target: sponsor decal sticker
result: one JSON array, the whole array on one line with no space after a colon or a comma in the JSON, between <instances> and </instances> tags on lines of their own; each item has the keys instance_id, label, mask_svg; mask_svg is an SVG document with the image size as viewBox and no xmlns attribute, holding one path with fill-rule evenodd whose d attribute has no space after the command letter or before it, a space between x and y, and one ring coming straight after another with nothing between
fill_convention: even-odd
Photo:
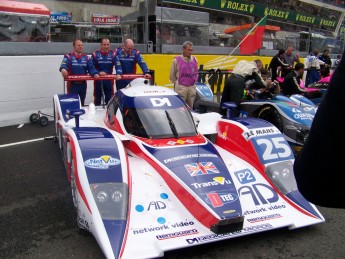
<instances>
[{"instance_id":1,"label":"sponsor decal sticker","mask_svg":"<svg viewBox=\"0 0 345 259\"><path fill-rule=\"evenodd\" d=\"M61 99L60 102L67 102L65 103L78 102L79 100L80 99L72 98L67 98L65 99Z\"/></svg>"},{"instance_id":2,"label":"sponsor decal sticker","mask_svg":"<svg viewBox=\"0 0 345 259\"><path fill-rule=\"evenodd\" d=\"M181 222L177 222L173 224L167 225L169 224L165 224L166 222L165 218L164 221L160 222L157 223L164 224L164 225L157 226L143 227L145 228L135 229L133 230L133 234L137 235L138 234L142 234L146 233L159 231L163 230L167 230L180 228L192 226L194 225L194 222L192 221ZM167 238L163 238L161 239L165 239ZM176 235L175 237L177 237Z\"/></svg>"},{"instance_id":3,"label":"sponsor decal sticker","mask_svg":"<svg viewBox=\"0 0 345 259\"><path fill-rule=\"evenodd\" d=\"M161 235L157 235L156 238L159 240L163 240L173 238L184 236L197 234L199 233L198 230L194 229L190 230L181 231L172 233L170 233Z\"/></svg>"},{"instance_id":4,"label":"sponsor decal sticker","mask_svg":"<svg viewBox=\"0 0 345 259\"><path fill-rule=\"evenodd\" d=\"M180 139L175 142L179 144L184 144L185 142L186 141Z\"/></svg>"},{"instance_id":5,"label":"sponsor decal sticker","mask_svg":"<svg viewBox=\"0 0 345 259\"><path fill-rule=\"evenodd\" d=\"M275 203L279 201L279 196L274 189L270 186L266 184L261 183L257 183L257 184L248 185L244 185L238 189L238 191L239 195L243 198L247 197L248 199L252 200L255 206L270 204L271 204ZM253 213L258 213L260 209L255 209ZM274 205L269 208L270 210L277 205ZM266 211L264 207L262 211Z\"/></svg>"},{"instance_id":6,"label":"sponsor decal sticker","mask_svg":"<svg viewBox=\"0 0 345 259\"><path fill-rule=\"evenodd\" d=\"M222 134L218 133L218 136L224 140L228 139L227 138L227 132L223 132Z\"/></svg>"},{"instance_id":7,"label":"sponsor decal sticker","mask_svg":"<svg viewBox=\"0 0 345 259\"><path fill-rule=\"evenodd\" d=\"M81 227L86 230L89 230L89 225L88 221L81 217L79 217L78 222Z\"/></svg>"},{"instance_id":8,"label":"sponsor decal sticker","mask_svg":"<svg viewBox=\"0 0 345 259\"><path fill-rule=\"evenodd\" d=\"M156 200L154 201L150 201L147 206L143 205L144 204L138 204L135 206L135 210L138 212L141 212L153 210L163 210L167 208L166 202L164 202L160 200ZM159 195L160 199L164 200L168 200L169 197L167 193L162 193ZM146 207L146 210L145 208Z\"/></svg>"},{"instance_id":9,"label":"sponsor decal sticker","mask_svg":"<svg viewBox=\"0 0 345 259\"><path fill-rule=\"evenodd\" d=\"M147 94L153 94L153 93L157 94L161 93L165 93L166 91L151 90L145 90L144 93Z\"/></svg>"},{"instance_id":10,"label":"sponsor decal sticker","mask_svg":"<svg viewBox=\"0 0 345 259\"><path fill-rule=\"evenodd\" d=\"M184 140L178 139L180 140L175 141L177 142L173 141L168 141L167 144L170 145L180 144L182 145L188 143L190 144L193 143L195 142L192 140L190 140L186 139L188 140Z\"/></svg>"},{"instance_id":11,"label":"sponsor decal sticker","mask_svg":"<svg viewBox=\"0 0 345 259\"><path fill-rule=\"evenodd\" d=\"M305 120L312 120L314 119L314 115L312 115L308 113L297 113L299 114L294 114L294 118L296 119Z\"/></svg>"},{"instance_id":12,"label":"sponsor decal sticker","mask_svg":"<svg viewBox=\"0 0 345 259\"><path fill-rule=\"evenodd\" d=\"M224 213L222 214L230 214L236 212L236 210L227 210L222 212Z\"/></svg>"},{"instance_id":13,"label":"sponsor decal sticker","mask_svg":"<svg viewBox=\"0 0 345 259\"><path fill-rule=\"evenodd\" d=\"M232 180L227 179L227 180L223 177L215 177L214 176L213 181L198 183L192 183L191 185L196 189L206 187L221 185L228 185L232 184L231 181Z\"/></svg>"},{"instance_id":14,"label":"sponsor decal sticker","mask_svg":"<svg viewBox=\"0 0 345 259\"><path fill-rule=\"evenodd\" d=\"M272 205L268 207L264 207L258 208L252 210L248 210L244 211L243 216L258 214L259 214L271 211L278 210L282 210L287 208L286 205L282 204L277 204L279 205ZM280 218L282 216L279 214L272 214L275 215L279 215Z\"/></svg>"},{"instance_id":15,"label":"sponsor decal sticker","mask_svg":"<svg viewBox=\"0 0 345 259\"><path fill-rule=\"evenodd\" d=\"M197 244L207 242L214 240L228 237L250 233L268 230L273 228L273 226L271 224L267 223L268 224L264 224L250 227L246 227L241 230L229 233L223 234L214 234L196 237L194 238L186 239L186 242L191 245L193 244Z\"/></svg>"},{"instance_id":16,"label":"sponsor decal sticker","mask_svg":"<svg viewBox=\"0 0 345 259\"><path fill-rule=\"evenodd\" d=\"M256 180L256 179L252 172L248 169L243 169L245 170L242 170L235 172L235 174L238 180L241 184L246 184L251 182L255 182Z\"/></svg>"},{"instance_id":17,"label":"sponsor decal sticker","mask_svg":"<svg viewBox=\"0 0 345 259\"><path fill-rule=\"evenodd\" d=\"M263 128L253 129L246 131L242 133L243 137L247 140L249 140L254 137L257 137L267 135L271 135L280 133L280 132L277 128L273 127L265 127Z\"/></svg>"},{"instance_id":18,"label":"sponsor decal sticker","mask_svg":"<svg viewBox=\"0 0 345 259\"><path fill-rule=\"evenodd\" d=\"M202 157L218 157L217 155L213 154L190 154L188 155L183 155L175 157L169 158L170 159L166 159L165 158L164 163L168 164L166 163L174 162L179 160L186 159Z\"/></svg>"},{"instance_id":19,"label":"sponsor decal sticker","mask_svg":"<svg viewBox=\"0 0 345 259\"><path fill-rule=\"evenodd\" d=\"M302 110L309 112L307 111L312 111L316 113L317 109L317 107L311 106L307 106L302 108L304 109Z\"/></svg>"},{"instance_id":20,"label":"sponsor decal sticker","mask_svg":"<svg viewBox=\"0 0 345 259\"><path fill-rule=\"evenodd\" d=\"M95 169L107 169L111 166L119 165L120 164L120 160L116 158L114 158L108 155L103 155L103 156L96 158L91 158L85 161L84 160L84 165L87 167Z\"/></svg>"},{"instance_id":21,"label":"sponsor decal sticker","mask_svg":"<svg viewBox=\"0 0 345 259\"><path fill-rule=\"evenodd\" d=\"M150 98L151 104L152 102L153 107L171 106L172 106L169 99L167 98Z\"/></svg>"},{"instance_id":22,"label":"sponsor decal sticker","mask_svg":"<svg viewBox=\"0 0 345 259\"><path fill-rule=\"evenodd\" d=\"M205 175L210 174L216 174L220 172L212 162L197 162L199 163L194 163L186 164L185 167L190 175L193 176Z\"/></svg>"},{"instance_id":23,"label":"sponsor decal sticker","mask_svg":"<svg viewBox=\"0 0 345 259\"><path fill-rule=\"evenodd\" d=\"M251 223L255 223L257 222L269 220L283 217L279 214L270 214L272 215L268 215L252 218L246 220Z\"/></svg>"},{"instance_id":24,"label":"sponsor decal sticker","mask_svg":"<svg viewBox=\"0 0 345 259\"><path fill-rule=\"evenodd\" d=\"M143 213L147 212L149 213L153 211L162 211L166 209L167 209L167 201L169 201L169 195L166 193L160 193L159 198L163 200L157 200L151 201L146 205L142 204L138 204L134 207L137 212L139 213ZM162 225L166 223L166 218L161 216L160 216L156 218L157 223L161 224ZM135 230L133 233L135 234L147 232L148 231L142 230L142 232L137 232L140 230ZM162 228L160 227L159 227L155 229L158 230L156 229L160 230ZM150 230L150 232L156 230L154 229L152 230Z\"/></svg>"},{"instance_id":25,"label":"sponsor decal sticker","mask_svg":"<svg viewBox=\"0 0 345 259\"><path fill-rule=\"evenodd\" d=\"M221 193L213 192L211 193L207 193L206 196L206 203L210 204L214 207L220 207L227 203L230 203L235 201L239 198L238 197L237 195L233 193L229 193L223 192Z\"/></svg>"},{"instance_id":26,"label":"sponsor decal sticker","mask_svg":"<svg viewBox=\"0 0 345 259\"><path fill-rule=\"evenodd\" d=\"M165 203L161 201L151 201L148 206L147 211L149 211L153 209L154 210L159 210L166 209L166 207L167 207Z\"/></svg>"}]
</instances>

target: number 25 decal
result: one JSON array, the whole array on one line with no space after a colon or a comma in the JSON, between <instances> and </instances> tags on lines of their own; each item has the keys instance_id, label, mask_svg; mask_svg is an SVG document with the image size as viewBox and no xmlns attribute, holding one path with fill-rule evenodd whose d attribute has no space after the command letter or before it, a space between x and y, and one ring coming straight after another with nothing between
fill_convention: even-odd
<instances>
[{"instance_id":1,"label":"number 25 decal","mask_svg":"<svg viewBox=\"0 0 345 259\"><path fill-rule=\"evenodd\" d=\"M264 146L264 151L262 157L265 160L270 160L280 158L287 158L291 156L292 152L290 147L287 143L284 137L273 137L275 138L267 139L263 138L256 141L259 146Z\"/></svg>"}]
</instances>

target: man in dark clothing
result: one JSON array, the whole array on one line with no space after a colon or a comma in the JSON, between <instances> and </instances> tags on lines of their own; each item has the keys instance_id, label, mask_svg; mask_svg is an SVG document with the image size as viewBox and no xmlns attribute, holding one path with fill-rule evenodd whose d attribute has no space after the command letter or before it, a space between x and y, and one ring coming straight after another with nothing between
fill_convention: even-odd
<instances>
[{"instance_id":1,"label":"man in dark clothing","mask_svg":"<svg viewBox=\"0 0 345 259\"><path fill-rule=\"evenodd\" d=\"M117 65L117 61L115 64L116 73L119 75L126 74L136 74L136 67L138 63L142 71L146 78L151 78L150 72L145 61L144 60L139 50L134 49L134 44L132 39L126 39L124 43L123 47L118 48L114 51L115 53L115 58L118 58L120 62L120 65ZM117 91L125 87L129 84L131 80L116 80L116 85Z\"/></svg>"},{"instance_id":2,"label":"man in dark clothing","mask_svg":"<svg viewBox=\"0 0 345 259\"><path fill-rule=\"evenodd\" d=\"M289 96L295 94L303 94L307 91L305 90L307 89L301 88L301 82L304 71L304 64L302 63L297 63L294 68L294 70L290 72L285 76L282 89L282 93L285 95Z\"/></svg>"},{"instance_id":3,"label":"man in dark clothing","mask_svg":"<svg viewBox=\"0 0 345 259\"><path fill-rule=\"evenodd\" d=\"M82 53L83 51L83 43L80 39L73 40L73 50L70 54L65 54L61 63L59 70L64 78L70 75L85 75L89 74L97 79L99 76L98 72L95 68L91 60L87 55ZM80 98L81 104L83 107L85 101L87 89L87 83L84 79L84 81L67 81L67 93L74 93L78 94Z\"/></svg>"},{"instance_id":4,"label":"man in dark clothing","mask_svg":"<svg viewBox=\"0 0 345 259\"><path fill-rule=\"evenodd\" d=\"M320 64L320 70L321 78L326 77L330 75L330 68L332 64L331 58L329 56L329 50L325 49L327 50L324 50L322 55L319 56L319 59L324 62L324 64Z\"/></svg>"},{"instance_id":5,"label":"man in dark clothing","mask_svg":"<svg viewBox=\"0 0 345 259\"><path fill-rule=\"evenodd\" d=\"M256 60L251 62L243 60L240 60L235 66L230 77L227 78L222 94L220 106L220 113L225 116L227 111L227 110L222 108L223 103L229 102L233 102L238 106L232 110L232 116L239 116L240 111L239 111L238 107L243 96L243 92L245 87L245 82L253 78L260 88L266 87L267 83L261 78L260 71L262 67L262 60Z\"/></svg>"},{"instance_id":6,"label":"man in dark clothing","mask_svg":"<svg viewBox=\"0 0 345 259\"><path fill-rule=\"evenodd\" d=\"M309 201L320 206L338 208L345 208L345 194L343 170L343 165L344 153L336 147L343 148L345 145L345 140L343 132L343 128L339 126L339 110L342 106L345 99L345 92L343 88L343 82L345 82L345 57L343 56L340 63L333 74L326 93L323 98L319 106L313 121L309 135L302 149L299 153L294 163L294 171L299 191Z\"/></svg>"},{"instance_id":7,"label":"man in dark clothing","mask_svg":"<svg viewBox=\"0 0 345 259\"><path fill-rule=\"evenodd\" d=\"M290 65L287 63L285 61L284 57L285 51L284 49L280 49L278 53L272 58L268 68L271 72L271 78L273 81L276 80L276 79L278 75L277 70L279 69L288 68L286 69L291 69Z\"/></svg>"},{"instance_id":8,"label":"man in dark clothing","mask_svg":"<svg viewBox=\"0 0 345 259\"><path fill-rule=\"evenodd\" d=\"M268 70L264 68L262 68L260 72L261 72L261 76L264 81L270 83L267 83L267 86L263 88L257 83L255 81L250 83L246 88L247 92L248 90L250 95L248 99L270 99L275 95L280 93L280 86L278 81L273 81L269 80L268 75Z\"/></svg>"},{"instance_id":9,"label":"man in dark clothing","mask_svg":"<svg viewBox=\"0 0 345 259\"><path fill-rule=\"evenodd\" d=\"M118 62L119 66L119 60L115 58L114 52L110 48L110 40L107 38L102 38L100 46L101 44L100 50L93 52L91 56L91 60L95 67L98 71L100 76L111 75L116 62ZM106 105L114 93L114 80L95 80L94 85L94 104L100 106L103 93L104 93L104 101ZM121 79L121 75L117 75L117 80Z\"/></svg>"}]
</instances>

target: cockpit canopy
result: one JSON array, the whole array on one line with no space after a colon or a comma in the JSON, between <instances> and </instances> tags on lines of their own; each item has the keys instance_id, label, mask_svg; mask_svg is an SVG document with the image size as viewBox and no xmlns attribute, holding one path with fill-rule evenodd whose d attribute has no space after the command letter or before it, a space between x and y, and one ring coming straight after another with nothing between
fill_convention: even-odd
<instances>
[{"instance_id":1,"label":"cockpit canopy","mask_svg":"<svg viewBox=\"0 0 345 259\"><path fill-rule=\"evenodd\" d=\"M132 104L135 103L134 107L132 107L126 103L123 104L122 111L123 120L126 131L131 134L139 137L156 139L167 138L176 138L192 136L197 136L197 130L193 118L190 111L181 99L177 96L170 96L159 100L165 100L156 105L143 105L143 97L135 97ZM148 103L153 103L152 100L158 98L151 98L145 97L147 104L147 99L152 101Z\"/></svg>"}]
</instances>

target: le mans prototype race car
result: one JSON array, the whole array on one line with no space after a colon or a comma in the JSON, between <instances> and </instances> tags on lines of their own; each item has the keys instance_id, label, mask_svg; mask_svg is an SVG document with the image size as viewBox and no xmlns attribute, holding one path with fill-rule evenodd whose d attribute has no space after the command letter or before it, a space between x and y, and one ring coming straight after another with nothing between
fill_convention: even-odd
<instances>
[{"instance_id":1,"label":"le mans prototype race car","mask_svg":"<svg viewBox=\"0 0 345 259\"><path fill-rule=\"evenodd\" d=\"M324 218L314 205L305 200L298 190L293 171L294 156L292 150L279 130L267 121L253 118L222 119L220 114L213 112L202 114L192 111L172 89L150 85L148 80L136 78L125 88L117 91L106 107L96 106L81 107L78 94L59 94L54 96L55 120L57 138L71 186L73 202L76 209L78 226L92 233L107 258L150 258L163 256L165 251L198 245L284 227L294 229L324 222Z\"/></svg>"},{"instance_id":2,"label":"le mans prototype race car","mask_svg":"<svg viewBox=\"0 0 345 259\"><path fill-rule=\"evenodd\" d=\"M305 97L300 95L293 95L289 97L282 95L274 95L271 99L251 100L241 102L240 107L241 111L240 116L245 117L257 117L269 121L281 131L290 145L295 155L299 152L303 146L309 134L310 128L318 107L311 101Z\"/></svg>"},{"instance_id":3,"label":"le mans prototype race car","mask_svg":"<svg viewBox=\"0 0 345 259\"><path fill-rule=\"evenodd\" d=\"M303 96L299 95L293 95L289 97L282 95L272 95L272 98L244 100L240 103L240 117L253 117L263 119L273 124L279 131L283 133L286 139L290 145L295 155L300 151L309 134L310 128L318 107L314 102ZM199 112L219 111L220 104L213 101L213 92L207 84L199 83L197 85L197 100L194 106Z\"/></svg>"}]
</instances>

